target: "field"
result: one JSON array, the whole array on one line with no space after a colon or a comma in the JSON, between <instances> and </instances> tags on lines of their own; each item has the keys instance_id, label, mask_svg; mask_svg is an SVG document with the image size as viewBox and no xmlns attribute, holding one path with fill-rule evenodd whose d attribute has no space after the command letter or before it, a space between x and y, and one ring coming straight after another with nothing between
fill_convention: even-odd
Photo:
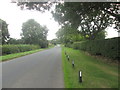
<instances>
[{"instance_id":1,"label":"field","mask_svg":"<svg viewBox=\"0 0 120 90\"><path fill-rule=\"evenodd\" d=\"M64 75L65 88L118 88L118 66L117 64L113 64L105 62L102 62L104 61L98 58L93 57L89 55L88 55L82 51L76 50L75 50L71 48L62 47L62 61L63 65ZM79 70L82 71L82 78L83 82L81 83L79 83L78 76L78 72ZM70 61L67 60L65 53L66 50L67 55L71 56L70 57ZM73 69L72 65L72 60L74 60L75 66Z\"/></svg>"}]
</instances>

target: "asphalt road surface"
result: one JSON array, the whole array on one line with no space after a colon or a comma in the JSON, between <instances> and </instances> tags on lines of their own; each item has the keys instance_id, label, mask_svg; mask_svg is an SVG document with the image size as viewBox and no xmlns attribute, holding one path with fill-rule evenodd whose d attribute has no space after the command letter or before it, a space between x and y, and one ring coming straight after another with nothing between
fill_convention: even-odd
<instances>
[{"instance_id":1,"label":"asphalt road surface","mask_svg":"<svg viewBox=\"0 0 120 90\"><path fill-rule=\"evenodd\" d=\"M61 52L61 48L60 46L56 46L56 47L46 50L29 55L18 58L8 61L2 63L2 88L64 88L63 74L62 67Z\"/></svg>"}]
</instances>

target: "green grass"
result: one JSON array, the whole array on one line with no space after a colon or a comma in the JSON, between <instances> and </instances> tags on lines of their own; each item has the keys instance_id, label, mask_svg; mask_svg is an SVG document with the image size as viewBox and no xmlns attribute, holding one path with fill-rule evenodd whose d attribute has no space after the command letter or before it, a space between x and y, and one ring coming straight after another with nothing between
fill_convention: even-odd
<instances>
[{"instance_id":1,"label":"green grass","mask_svg":"<svg viewBox=\"0 0 120 90\"><path fill-rule=\"evenodd\" d=\"M45 49L40 49L29 51L23 52L12 54L1 56L0 57L0 61L5 61L13 59L19 57L23 56L34 53L47 49L49 48L43 48ZM53 46L48 47L51 48L55 46Z\"/></svg>"},{"instance_id":2,"label":"green grass","mask_svg":"<svg viewBox=\"0 0 120 90\"><path fill-rule=\"evenodd\" d=\"M99 59L97 59L84 53L84 52L77 50L76 50L69 48L62 47L62 61L64 73L64 76L65 88L118 88L118 65L114 65L103 62ZM82 83L79 83L78 78L78 71L80 70L82 71L82 75L83 81ZM66 51L67 53L70 57L70 61L68 61L66 57L64 52ZM75 64L75 68L72 68L72 60L74 60Z\"/></svg>"},{"instance_id":3,"label":"green grass","mask_svg":"<svg viewBox=\"0 0 120 90\"><path fill-rule=\"evenodd\" d=\"M42 50L44 49L39 49L35 50L29 51L18 53L12 54L1 56L0 57L0 61L4 61L8 60L22 56L23 56L37 52Z\"/></svg>"}]
</instances>

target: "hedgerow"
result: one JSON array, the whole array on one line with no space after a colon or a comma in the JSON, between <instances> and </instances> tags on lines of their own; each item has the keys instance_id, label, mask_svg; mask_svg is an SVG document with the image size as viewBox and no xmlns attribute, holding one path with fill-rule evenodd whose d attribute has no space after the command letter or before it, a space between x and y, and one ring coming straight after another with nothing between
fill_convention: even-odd
<instances>
[{"instance_id":1,"label":"hedgerow","mask_svg":"<svg viewBox=\"0 0 120 90\"><path fill-rule=\"evenodd\" d=\"M2 55L10 54L15 53L23 52L32 50L39 49L41 47L37 45L28 45L20 44L18 45L3 45L1 46L2 48L1 47L2 51Z\"/></svg>"},{"instance_id":2,"label":"hedgerow","mask_svg":"<svg viewBox=\"0 0 120 90\"><path fill-rule=\"evenodd\" d=\"M73 47L74 49L78 49L89 52L90 54L97 55L101 55L105 57L107 57L113 59L120 59L120 52L118 46L119 44L120 46L120 42L118 41L120 41L120 37L116 37L118 38L107 39L101 40L92 40L88 41L78 42L73 43Z\"/></svg>"}]
</instances>

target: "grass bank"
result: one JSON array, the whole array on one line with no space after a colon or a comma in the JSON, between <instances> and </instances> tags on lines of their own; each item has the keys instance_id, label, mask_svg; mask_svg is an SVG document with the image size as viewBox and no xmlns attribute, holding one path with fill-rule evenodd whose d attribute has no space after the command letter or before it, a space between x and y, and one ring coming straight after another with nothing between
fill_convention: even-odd
<instances>
[{"instance_id":1,"label":"grass bank","mask_svg":"<svg viewBox=\"0 0 120 90\"><path fill-rule=\"evenodd\" d=\"M40 49L29 51L23 52L12 54L1 56L0 57L0 63L2 61L6 61L12 59L23 56L27 55L41 51L47 49L54 47L55 46L51 46L48 48Z\"/></svg>"},{"instance_id":2,"label":"grass bank","mask_svg":"<svg viewBox=\"0 0 120 90\"><path fill-rule=\"evenodd\" d=\"M99 59L97 59L84 53L84 52L77 50L75 50L71 48L62 47L62 60L64 73L64 77L65 87L68 88L118 88L118 65L110 64L103 62ZM80 70L82 71L82 75L83 81L82 83L79 83L78 76L78 71ZM70 57L70 61L68 61L65 55L65 50ZM74 60L75 64L75 68L72 68L72 60Z\"/></svg>"}]
</instances>

